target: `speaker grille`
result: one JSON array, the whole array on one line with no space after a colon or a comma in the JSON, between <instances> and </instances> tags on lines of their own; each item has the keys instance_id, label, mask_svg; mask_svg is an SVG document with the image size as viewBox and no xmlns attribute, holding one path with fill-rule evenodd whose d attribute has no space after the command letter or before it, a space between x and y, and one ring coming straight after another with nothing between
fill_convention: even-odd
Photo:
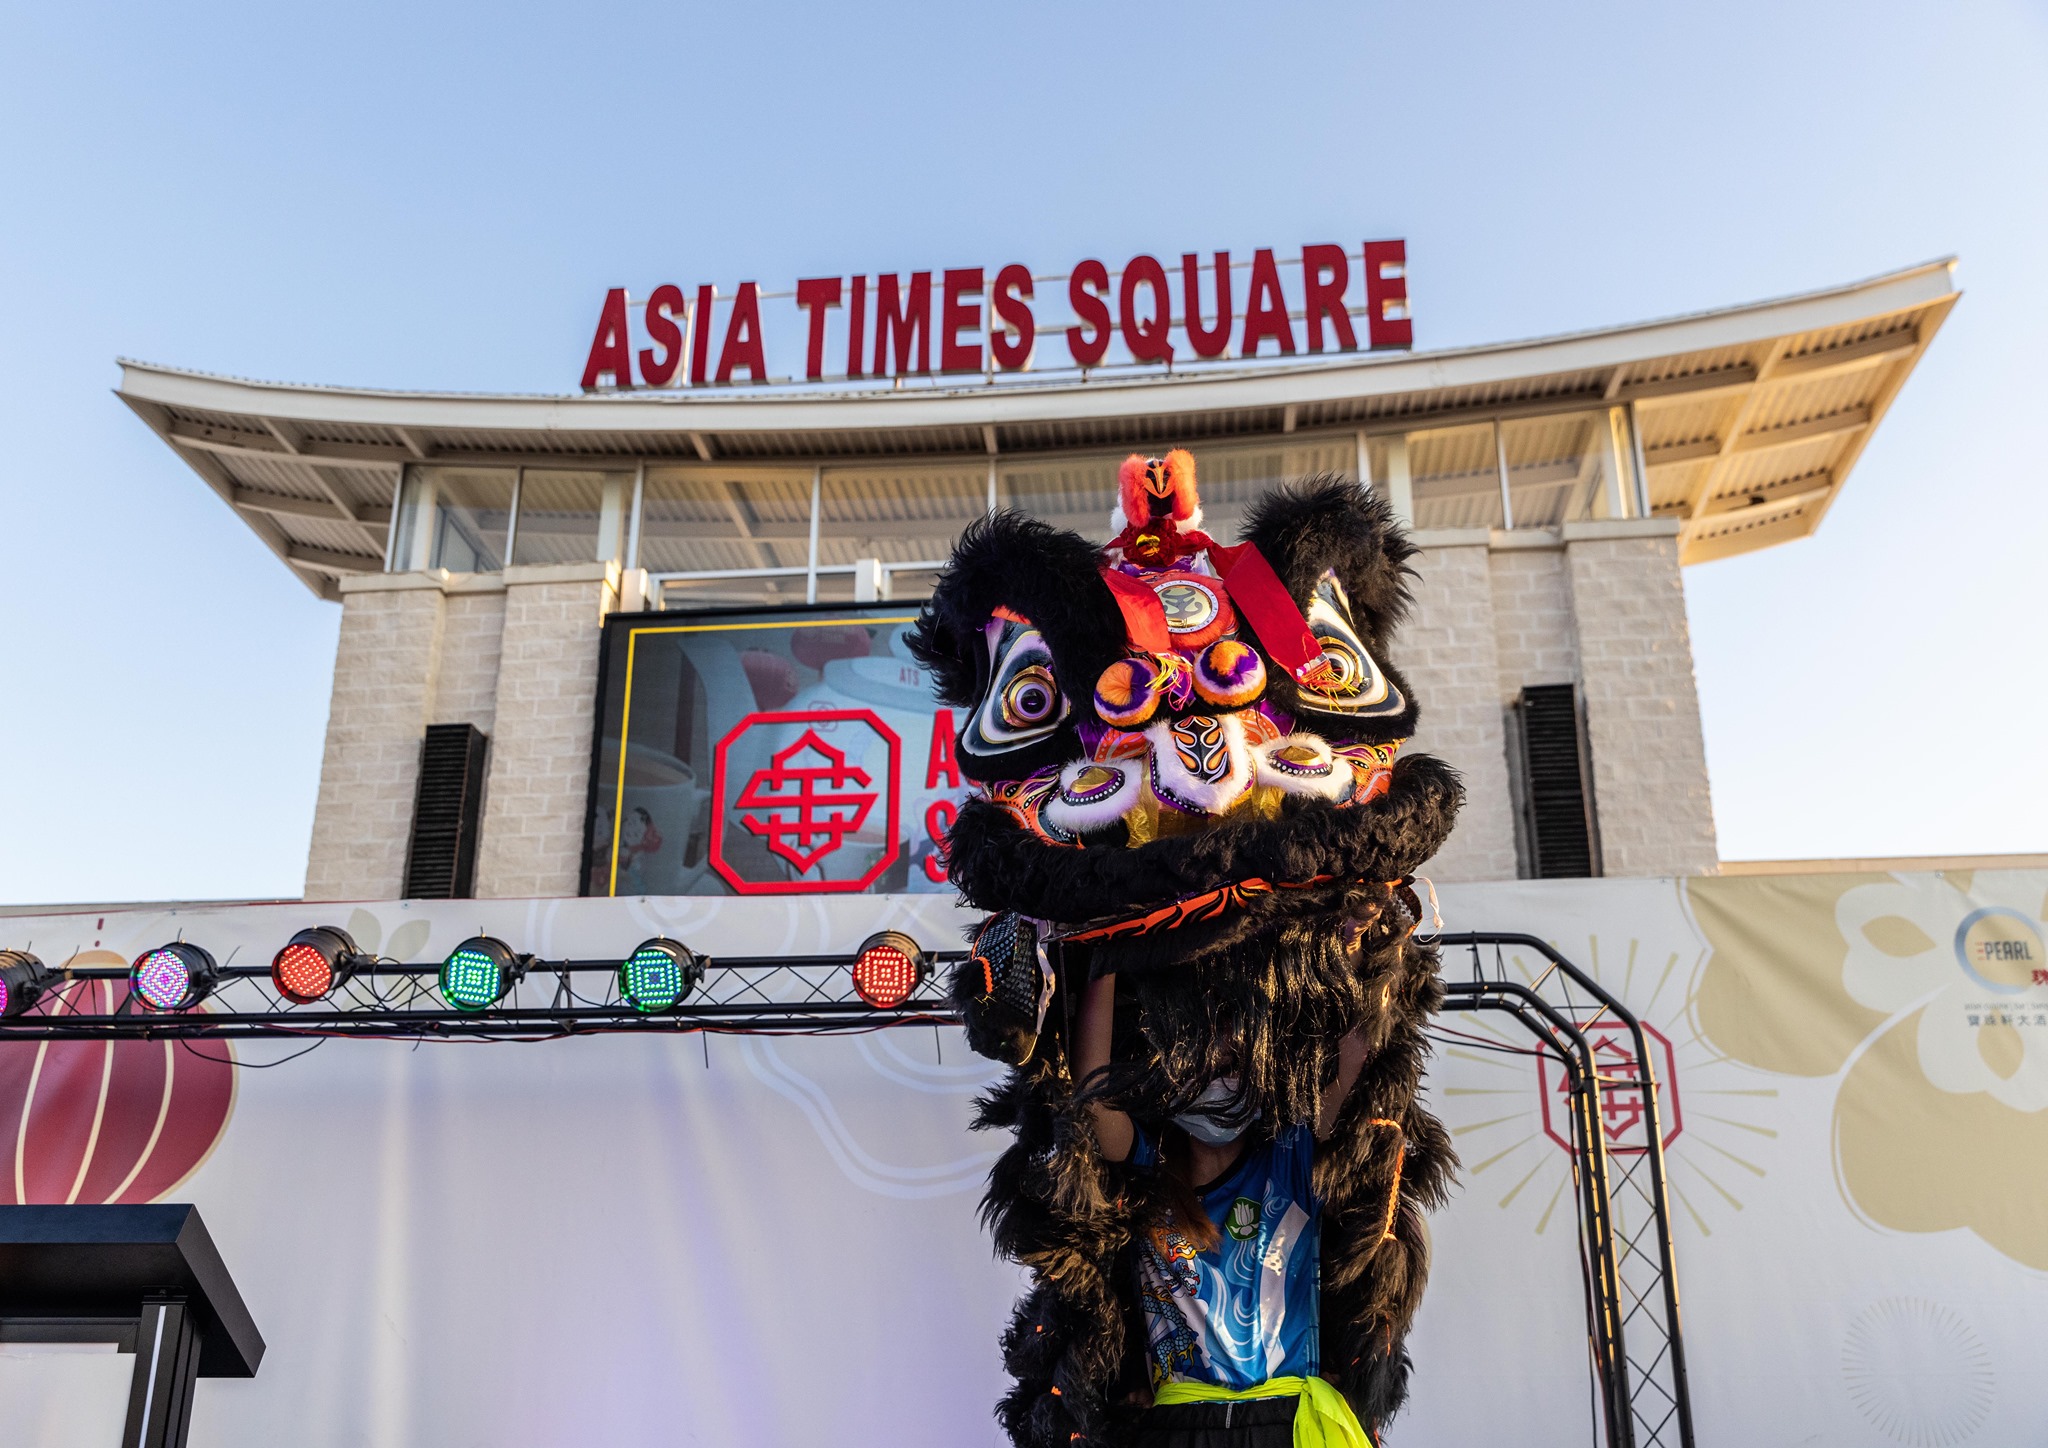
<instances>
[{"instance_id":1,"label":"speaker grille","mask_svg":"<svg viewBox=\"0 0 2048 1448\"><path fill-rule=\"evenodd\" d=\"M471 723L428 725L422 744L421 761L405 877L404 897L410 899L468 898L472 896L479 821L488 738Z\"/></svg>"},{"instance_id":2,"label":"speaker grille","mask_svg":"<svg viewBox=\"0 0 2048 1448\"><path fill-rule=\"evenodd\" d=\"M1575 684L1526 686L1519 702L1525 812L1530 840L1532 873L1535 878L1581 878L1596 875L1593 824L1586 779L1586 746Z\"/></svg>"}]
</instances>

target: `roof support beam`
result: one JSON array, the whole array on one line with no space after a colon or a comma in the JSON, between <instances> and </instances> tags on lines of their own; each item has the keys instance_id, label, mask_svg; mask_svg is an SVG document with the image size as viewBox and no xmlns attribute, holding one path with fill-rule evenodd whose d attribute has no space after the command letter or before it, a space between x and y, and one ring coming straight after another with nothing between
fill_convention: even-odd
<instances>
[{"instance_id":1,"label":"roof support beam","mask_svg":"<svg viewBox=\"0 0 2048 1448\"><path fill-rule=\"evenodd\" d=\"M294 565L329 574L361 574L381 571L381 559L292 543L285 553L286 561Z\"/></svg>"},{"instance_id":2,"label":"roof support beam","mask_svg":"<svg viewBox=\"0 0 2048 1448\"><path fill-rule=\"evenodd\" d=\"M1919 347L1919 333L1916 327L1881 334L1837 347L1783 358L1774 370L1774 377L1780 381L1794 377L1807 379L1857 367L1876 365L1904 358Z\"/></svg>"},{"instance_id":3,"label":"roof support beam","mask_svg":"<svg viewBox=\"0 0 2048 1448\"><path fill-rule=\"evenodd\" d=\"M171 420L163 430L167 440L184 447L220 454L256 455L274 460L316 460L324 466L348 469L366 469L381 473L409 459L404 450L362 447L361 452L340 452L341 444L306 444L295 454L266 433L254 433Z\"/></svg>"},{"instance_id":4,"label":"roof support beam","mask_svg":"<svg viewBox=\"0 0 2048 1448\"><path fill-rule=\"evenodd\" d=\"M308 470L344 520L357 524L365 541L376 549L380 555L385 551L386 540L378 530L363 524L346 495L320 466L308 462ZM304 455L302 440L296 428L268 417L262 419L265 428L296 458Z\"/></svg>"},{"instance_id":5,"label":"roof support beam","mask_svg":"<svg viewBox=\"0 0 2048 1448\"><path fill-rule=\"evenodd\" d=\"M325 521L354 522L381 529L389 524L392 510L388 504L358 505L353 518L335 507L331 501L274 494L236 486L231 501L238 510L281 516L305 517Z\"/></svg>"},{"instance_id":6,"label":"roof support beam","mask_svg":"<svg viewBox=\"0 0 2048 1448\"><path fill-rule=\"evenodd\" d=\"M1645 467L1654 468L1679 465L1719 457L1723 448L1719 438L1707 438L1699 440L1658 446L1646 449L1644 453Z\"/></svg>"},{"instance_id":7,"label":"roof support beam","mask_svg":"<svg viewBox=\"0 0 2048 1448\"><path fill-rule=\"evenodd\" d=\"M1804 421L1738 436L1729 451L1733 453L1747 453L1790 446L1862 430L1870 424L1871 414L1867 407L1858 407Z\"/></svg>"},{"instance_id":8,"label":"roof support beam","mask_svg":"<svg viewBox=\"0 0 2048 1448\"><path fill-rule=\"evenodd\" d=\"M1685 516L1697 519L1707 499L1711 498L1731 456L1755 413L1764 391L1763 385L1770 377L1777 361L1783 356L1788 338L1780 337L1770 342L1761 361L1754 367L1754 382L1742 399L1735 416L1720 440L1718 453L1711 467L1705 469L1687 503Z\"/></svg>"},{"instance_id":9,"label":"roof support beam","mask_svg":"<svg viewBox=\"0 0 2048 1448\"><path fill-rule=\"evenodd\" d=\"M1735 390L1751 386L1758 380L1758 369L1745 364L1733 367L1627 384L1613 390L1610 400L1618 402L1646 402L1684 397L1688 399L1711 393Z\"/></svg>"}]
</instances>

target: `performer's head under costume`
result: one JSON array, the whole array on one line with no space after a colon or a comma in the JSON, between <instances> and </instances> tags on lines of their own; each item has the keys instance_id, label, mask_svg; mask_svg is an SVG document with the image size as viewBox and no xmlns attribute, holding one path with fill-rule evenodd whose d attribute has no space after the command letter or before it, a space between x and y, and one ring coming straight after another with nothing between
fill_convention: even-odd
<instances>
[{"instance_id":1,"label":"performer's head under costume","mask_svg":"<svg viewBox=\"0 0 2048 1448\"><path fill-rule=\"evenodd\" d=\"M1123 464L1109 546L1009 512L968 528L920 621L912 644L963 719L956 757L980 793L965 804L947 842L950 875L970 903L994 912L952 985L975 1048L1015 1067L984 1103L981 1122L1017 1134L993 1170L984 1209L999 1248L1035 1274L1004 1344L1015 1385L998 1412L1015 1442L1052 1448L1116 1440L1146 1396L1146 1334L1133 1323L1139 1237L1172 1209L1161 1172L1102 1160L1084 1106L1098 1099L1153 1127L1207 1109L1267 1135L1315 1119L1344 1035L1358 1030L1371 1054L1313 1168L1322 1213L1322 1369L1370 1428L1399 1407L1408 1367L1402 1343L1419 1299L1427 1258L1421 1210L1439 1202L1455 1159L1441 1126L1417 1105L1426 1018L1440 1000L1434 953L1411 938L1421 911L1408 878L1446 839L1462 793L1453 770L1403 748L1417 717L1413 692L1388 657L1389 637L1407 609L1410 545L1385 504L1348 479L1314 477L1253 503L1240 542L1227 546L1204 533L1192 456L1180 450ZM1113 971L1119 1003L1113 1066L1087 1083L1072 1080L1069 1028L1076 992Z\"/></svg>"}]
</instances>

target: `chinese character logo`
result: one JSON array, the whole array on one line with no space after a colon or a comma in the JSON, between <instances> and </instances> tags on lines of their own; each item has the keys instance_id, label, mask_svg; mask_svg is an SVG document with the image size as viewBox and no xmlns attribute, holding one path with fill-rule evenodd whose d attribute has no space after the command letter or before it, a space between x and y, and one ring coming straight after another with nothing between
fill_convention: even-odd
<instances>
[{"instance_id":1,"label":"chinese character logo","mask_svg":"<svg viewBox=\"0 0 2048 1448\"><path fill-rule=\"evenodd\" d=\"M807 730L796 742L773 754L769 765L754 772L736 802L744 828L767 839L769 850L793 864L799 874L807 872L823 858L841 849L849 832L859 831L879 796L873 789L853 790L871 785L869 773L848 763L844 751L822 741L814 730Z\"/></svg>"},{"instance_id":2,"label":"chinese character logo","mask_svg":"<svg viewBox=\"0 0 2048 1448\"><path fill-rule=\"evenodd\" d=\"M863 709L766 712L749 715L718 744L714 758L715 807L712 819L711 862L720 875L741 895L850 892L868 889L901 855L898 815L900 740L873 712Z\"/></svg>"},{"instance_id":3,"label":"chinese character logo","mask_svg":"<svg viewBox=\"0 0 2048 1448\"><path fill-rule=\"evenodd\" d=\"M1644 1087L1629 1032L1618 1024L1599 1024L1584 1031L1600 1077L1600 1109L1607 1150L1620 1154L1646 1150ZM1569 1082L1563 1069L1546 1055L1538 1057L1544 1131L1567 1152L1572 1152ZM1675 1057L1669 1040L1653 1026L1645 1024L1642 1029L1652 1057L1660 1098L1664 1145L1668 1148L1682 1129L1676 1080Z\"/></svg>"}]
</instances>

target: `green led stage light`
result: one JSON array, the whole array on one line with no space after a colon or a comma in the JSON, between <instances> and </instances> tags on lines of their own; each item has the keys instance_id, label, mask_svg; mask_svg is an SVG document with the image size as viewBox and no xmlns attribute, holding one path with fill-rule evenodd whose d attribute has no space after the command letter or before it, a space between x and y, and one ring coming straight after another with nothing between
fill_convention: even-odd
<instances>
[{"instance_id":1,"label":"green led stage light","mask_svg":"<svg viewBox=\"0 0 2048 1448\"><path fill-rule=\"evenodd\" d=\"M463 941L444 961L439 974L439 991L446 1002L460 1011L482 1011L497 1003L524 977L532 963L532 957L516 954L503 941L481 935Z\"/></svg>"},{"instance_id":2,"label":"green led stage light","mask_svg":"<svg viewBox=\"0 0 2048 1448\"><path fill-rule=\"evenodd\" d=\"M374 962L375 957L360 952L349 933L336 927L320 926L299 931L274 957L271 969L272 983L281 996L299 1005L320 1001L347 982L360 967Z\"/></svg>"},{"instance_id":3,"label":"green led stage light","mask_svg":"<svg viewBox=\"0 0 2048 1448\"><path fill-rule=\"evenodd\" d=\"M617 975L618 994L637 1012L655 1013L669 1010L686 1000L705 976L703 961L682 944L660 936L640 944L620 965Z\"/></svg>"},{"instance_id":4,"label":"green led stage light","mask_svg":"<svg viewBox=\"0 0 2048 1448\"><path fill-rule=\"evenodd\" d=\"M893 1009L901 1005L931 973L930 959L910 937L898 931L884 931L870 937L862 944L851 969L854 988L863 1001L878 1009Z\"/></svg>"},{"instance_id":5,"label":"green led stage light","mask_svg":"<svg viewBox=\"0 0 2048 1448\"><path fill-rule=\"evenodd\" d=\"M219 978L219 968L212 955L201 947L180 941L163 945L138 957L130 968L130 981L133 997L148 1011L163 1013L186 1011L194 1007L211 994Z\"/></svg>"},{"instance_id":6,"label":"green led stage light","mask_svg":"<svg viewBox=\"0 0 2048 1448\"><path fill-rule=\"evenodd\" d=\"M0 950L0 1017L10 1017L24 1014L59 978L40 959L26 951Z\"/></svg>"}]
</instances>

